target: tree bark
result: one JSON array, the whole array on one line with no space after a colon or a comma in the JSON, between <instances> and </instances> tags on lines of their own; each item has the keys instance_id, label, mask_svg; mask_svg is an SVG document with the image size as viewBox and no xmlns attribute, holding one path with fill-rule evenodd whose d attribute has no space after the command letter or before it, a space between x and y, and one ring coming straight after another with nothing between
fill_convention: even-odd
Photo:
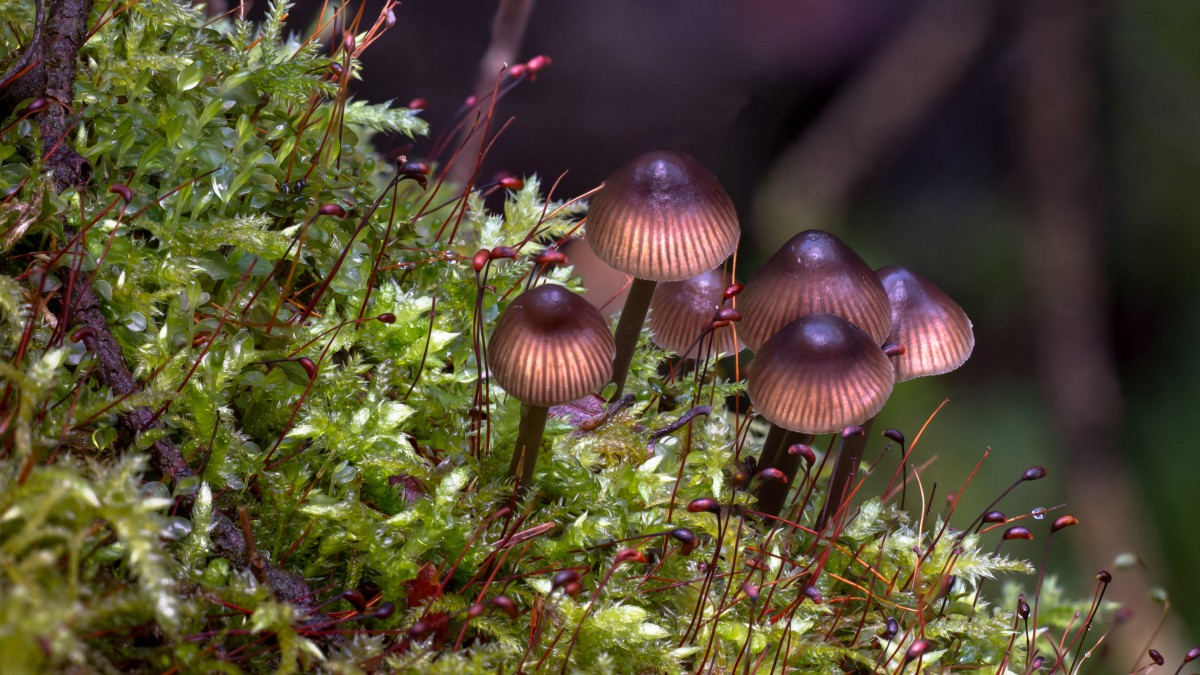
<instances>
[{"instance_id":1,"label":"tree bark","mask_svg":"<svg viewBox=\"0 0 1200 675\"><path fill-rule=\"evenodd\" d=\"M50 172L57 192L85 187L90 177L90 164L74 150L68 138L72 127L75 76L79 52L87 38L93 0L35 0L37 12L34 37L25 52L0 80L0 119L9 117L21 101L31 98L45 98L49 103L38 117L45 167ZM124 359L120 346L112 332L95 293L77 276L72 282L63 285L71 291L60 312L70 327L88 327L94 331L88 342L99 363L95 377L117 397L127 396L139 388ZM164 435L150 447L150 465L173 486L183 479L196 475L171 440ZM211 536L217 555L245 562L246 544L237 525L223 513L214 511ZM315 604L312 592L302 577L274 568L267 568L266 573L278 595L305 608ZM135 434L164 427L152 409L142 406L124 414L120 420L128 433ZM180 498L180 511L187 516L194 506L194 496ZM64 281L76 272L75 268L65 267L58 270Z\"/></svg>"}]
</instances>

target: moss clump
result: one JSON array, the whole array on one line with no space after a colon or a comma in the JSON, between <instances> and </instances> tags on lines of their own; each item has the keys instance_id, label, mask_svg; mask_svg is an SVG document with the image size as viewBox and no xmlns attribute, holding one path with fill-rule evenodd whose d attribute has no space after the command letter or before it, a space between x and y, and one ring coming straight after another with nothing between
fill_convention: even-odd
<instances>
[{"instance_id":1,"label":"moss clump","mask_svg":"<svg viewBox=\"0 0 1200 675\"><path fill-rule=\"evenodd\" d=\"M360 52L387 23L359 26L354 50L329 52L314 39L284 38L287 4L275 2L260 26L232 19L209 23L195 7L168 0L142 0L97 7L80 60L69 142L91 165L91 182L59 192L43 169L37 113L22 105L0 123L0 245L0 571L0 650L12 671L83 669L152 672L330 671L493 672L533 671L632 672L728 671L751 663L806 672L897 671L922 639L921 667L938 671L1025 665L1026 641L1014 639L1013 602L972 601L984 578L1032 571L1028 563L982 552L979 539L912 518L888 499L869 498L845 528L829 536L769 527L739 510L754 500L738 477L761 441L759 425L718 403L742 392L739 382L664 382L653 374L661 354L644 342L634 361L631 405L608 417L581 414L552 420L531 499L515 503L504 481L520 406L480 377L479 356L497 312L534 277L577 287L568 268L537 265L535 255L576 227L585 205L550 198L534 176L487 208L484 195L425 178L420 166L384 160L368 142L376 133L424 136L425 124L410 110L349 100ZM32 1L0 0L0 66L15 63L35 24ZM106 327L78 328L67 301L82 288L94 290ZM116 390L100 333L111 334L138 388ZM1071 607L1055 595L1042 599L1047 625L1065 627ZM504 246L518 250L475 269L474 253ZM811 523L820 486L798 505L793 517ZM686 507L702 497L727 505L713 513Z\"/></svg>"}]
</instances>

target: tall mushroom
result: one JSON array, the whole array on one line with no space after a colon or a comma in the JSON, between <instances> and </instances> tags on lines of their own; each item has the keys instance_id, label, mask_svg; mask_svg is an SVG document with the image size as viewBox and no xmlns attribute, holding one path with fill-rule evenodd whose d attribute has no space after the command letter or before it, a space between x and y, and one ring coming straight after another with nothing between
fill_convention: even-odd
<instances>
[{"instance_id":1,"label":"tall mushroom","mask_svg":"<svg viewBox=\"0 0 1200 675\"><path fill-rule=\"evenodd\" d=\"M488 362L493 378L508 394L522 403L520 425L510 471L521 490L527 489L532 478L549 407L581 398L602 386L611 378L614 344L607 323L595 308L581 297L561 286L543 285L524 292L509 304L498 320L488 345Z\"/></svg>"},{"instance_id":2,"label":"tall mushroom","mask_svg":"<svg viewBox=\"0 0 1200 675\"><path fill-rule=\"evenodd\" d=\"M622 394L635 347L657 282L682 280L716 268L735 250L740 234L736 213L731 200L714 176L701 164L686 154L669 151L655 151L641 155L613 172L591 202L587 222L587 240L598 257L609 265L634 277L616 332L616 353L613 364L613 380L617 385L614 399Z\"/></svg>"},{"instance_id":3,"label":"tall mushroom","mask_svg":"<svg viewBox=\"0 0 1200 675\"><path fill-rule=\"evenodd\" d=\"M889 300L891 317L891 329L885 342L898 346L891 357L898 383L921 377L943 374L958 369L969 357L975 345L971 322L961 307L940 289L923 277L903 267L892 266L880 269L876 273ZM863 424L864 433L845 437L831 476L830 487L825 505L817 521L818 530L824 526L842 506L862 460L872 419Z\"/></svg>"},{"instance_id":4,"label":"tall mushroom","mask_svg":"<svg viewBox=\"0 0 1200 675\"><path fill-rule=\"evenodd\" d=\"M784 326L760 347L747 375L748 394L758 413L772 423L772 432L779 428L803 435L799 442L810 442L813 435L840 431L848 426L859 424L879 413L891 392L895 380L892 366L872 337L843 318L826 312L805 316ZM800 459L784 449L773 466L786 474L786 483L767 482L762 485L759 495L760 510L771 515L778 515L796 475Z\"/></svg>"},{"instance_id":5,"label":"tall mushroom","mask_svg":"<svg viewBox=\"0 0 1200 675\"><path fill-rule=\"evenodd\" d=\"M714 317L724 302L724 291L733 281L722 269L717 268L683 281L658 283L651 299L649 324L652 342L664 349L674 352L684 359L696 359L716 353L736 354L742 347L731 328L713 328Z\"/></svg>"}]
</instances>

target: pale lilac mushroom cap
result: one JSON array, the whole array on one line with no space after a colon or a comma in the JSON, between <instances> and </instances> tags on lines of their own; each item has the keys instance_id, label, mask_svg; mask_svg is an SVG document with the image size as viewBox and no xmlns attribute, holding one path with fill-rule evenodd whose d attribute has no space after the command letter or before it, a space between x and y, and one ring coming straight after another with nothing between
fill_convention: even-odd
<instances>
[{"instance_id":1,"label":"pale lilac mushroom cap","mask_svg":"<svg viewBox=\"0 0 1200 675\"><path fill-rule=\"evenodd\" d=\"M587 241L597 256L607 264L636 278L658 282L684 280L717 267L734 252L741 233L733 201L709 170L687 154L670 151L653 151L639 156L616 170L606 180L604 186L591 200L586 223Z\"/></svg>"},{"instance_id":2,"label":"pale lilac mushroom cap","mask_svg":"<svg viewBox=\"0 0 1200 675\"><path fill-rule=\"evenodd\" d=\"M895 377L892 365L874 339L856 326L836 315L820 313L805 316L784 326L761 346L751 364L747 377L749 397L760 414L775 425L798 433L817 434L839 432L848 426L862 424L880 411L891 393Z\"/></svg>"},{"instance_id":3,"label":"pale lilac mushroom cap","mask_svg":"<svg viewBox=\"0 0 1200 675\"><path fill-rule=\"evenodd\" d=\"M686 358L698 358L701 348L707 353L733 354L743 349L732 327L726 326L704 334L723 302L725 289L733 282L730 277L718 268L683 281L658 283L651 301L649 323L652 341L660 347ZM704 333L703 341L699 340Z\"/></svg>"},{"instance_id":4,"label":"pale lilac mushroom cap","mask_svg":"<svg viewBox=\"0 0 1200 675\"><path fill-rule=\"evenodd\" d=\"M883 344L891 326L889 301L873 270L857 253L834 235L820 230L808 230L793 237L761 267L747 284L739 299L739 308L744 315L739 334L749 347L756 350L783 326L808 314L827 313L836 315L860 328L879 346Z\"/></svg>"},{"instance_id":5,"label":"pale lilac mushroom cap","mask_svg":"<svg viewBox=\"0 0 1200 675\"><path fill-rule=\"evenodd\" d=\"M581 398L601 387L611 378L614 342L607 323L595 308L580 296L561 286L548 284L524 292L508 305L497 322L488 345L488 364L497 383L510 395L527 405L547 407L561 404Z\"/></svg>"},{"instance_id":6,"label":"pale lilac mushroom cap","mask_svg":"<svg viewBox=\"0 0 1200 675\"><path fill-rule=\"evenodd\" d=\"M933 283L904 267L892 266L880 269L877 273L890 302L892 325L887 341L902 345L905 353L891 357L898 382L950 372L964 364L972 353L975 342L971 322L962 308Z\"/></svg>"}]
</instances>

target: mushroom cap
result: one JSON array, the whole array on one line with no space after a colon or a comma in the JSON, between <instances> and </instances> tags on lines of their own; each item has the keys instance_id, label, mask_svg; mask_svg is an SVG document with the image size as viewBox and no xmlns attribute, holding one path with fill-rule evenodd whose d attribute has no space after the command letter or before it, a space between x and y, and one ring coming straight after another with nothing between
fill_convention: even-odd
<instances>
[{"instance_id":1,"label":"mushroom cap","mask_svg":"<svg viewBox=\"0 0 1200 675\"><path fill-rule=\"evenodd\" d=\"M572 238L563 243L560 249L567 257L567 263L573 267L573 273L580 277L586 290L582 295L587 301L598 309L603 316L611 317L622 309L629 292L631 280L627 274L613 268L598 258L586 240L581 238Z\"/></svg>"},{"instance_id":2,"label":"mushroom cap","mask_svg":"<svg viewBox=\"0 0 1200 675\"><path fill-rule=\"evenodd\" d=\"M749 347L756 350L782 326L805 315L824 312L840 316L863 330L879 345L883 344L891 327L891 314L887 296L870 266L849 247L834 235L820 230L808 230L793 237L762 266L747 284L740 297L739 307L744 316L739 334Z\"/></svg>"},{"instance_id":3,"label":"mushroom cap","mask_svg":"<svg viewBox=\"0 0 1200 675\"><path fill-rule=\"evenodd\" d=\"M687 358L698 358L701 346L705 347L705 353L735 354L743 347L730 327L718 328L701 342L697 340L713 319L715 314L722 304L724 290L733 281L722 269L717 268L683 281L663 282L656 285L651 301L649 323L652 341L658 346Z\"/></svg>"},{"instance_id":4,"label":"mushroom cap","mask_svg":"<svg viewBox=\"0 0 1200 675\"><path fill-rule=\"evenodd\" d=\"M524 292L509 304L496 323L488 347L488 362L493 378L510 395L526 404L547 407L564 403L583 397L607 383L611 378L615 345L607 323L597 310L580 296L559 285L543 285Z\"/></svg>"},{"instance_id":5,"label":"mushroom cap","mask_svg":"<svg viewBox=\"0 0 1200 675\"><path fill-rule=\"evenodd\" d=\"M603 188L592 198L587 217L587 239L597 256L609 265L640 279L659 281L684 280L719 266L735 250L740 234L737 216L731 199L713 175L700 163L686 154L669 151L654 151L642 155L614 171L607 179Z\"/></svg>"},{"instance_id":6,"label":"mushroom cap","mask_svg":"<svg viewBox=\"0 0 1200 675\"><path fill-rule=\"evenodd\" d=\"M940 289L923 277L903 267L892 266L879 269L877 273L890 302L892 327L886 342L901 344L905 353L892 357L897 382L946 373L956 369L966 362L973 350L974 338L971 322L961 307Z\"/></svg>"},{"instance_id":7,"label":"mushroom cap","mask_svg":"<svg viewBox=\"0 0 1200 675\"><path fill-rule=\"evenodd\" d=\"M808 315L786 325L762 345L750 367L748 375L748 395L761 415L776 425L795 432L814 434L838 432L848 426L861 424L876 415L882 408L893 388L894 374L891 364L875 341L858 327L835 315L821 313Z\"/></svg>"}]
</instances>

